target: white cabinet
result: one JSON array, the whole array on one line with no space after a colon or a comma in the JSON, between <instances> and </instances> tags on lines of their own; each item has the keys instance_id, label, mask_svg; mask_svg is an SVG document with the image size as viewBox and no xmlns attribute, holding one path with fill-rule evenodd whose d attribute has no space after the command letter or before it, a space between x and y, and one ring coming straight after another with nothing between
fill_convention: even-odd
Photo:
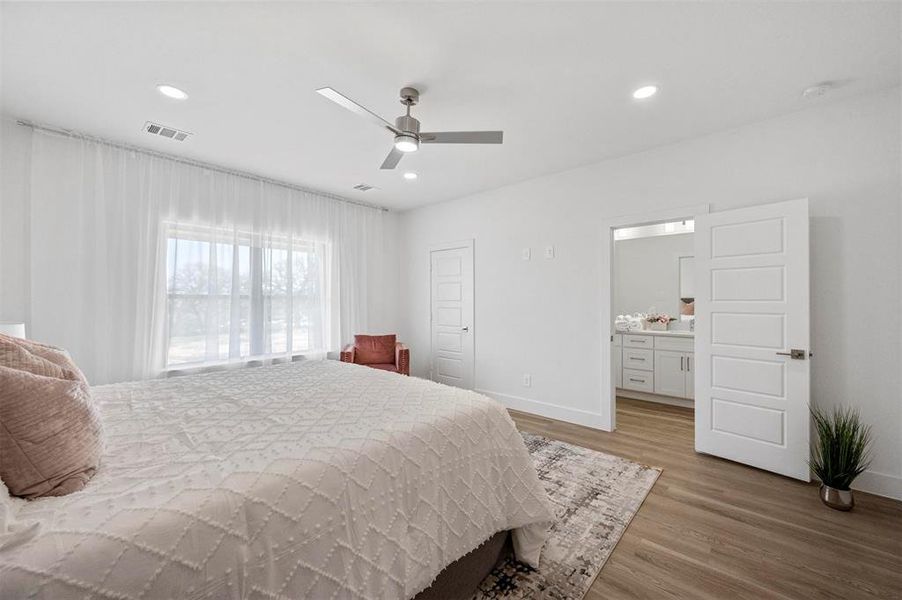
<instances>
[{"instance_id":1,"label":"white cabinet","mask_svg":"<svg viewBox=\"0 0 902 600\"><path fill-rule=\"evenodd\" d=\"M649 371L643 371L625 368L623 370L623 389L639 391L650 393L654 392L654 373Z\"/></svg>"},{"instance_id":2,"label":"white cabinet","mask_svg":"<svg viewBox=\"0 0 902 600\"><path fill-rule=\"evenodd\" d=\"M650 349L644 349L625 347L622 354L622 363L624 368L650 371L654 371L654 351Z\"/></svg>"},{"instance_id":3,"label":"white cabinet","mask_svg":"<svg viewBox=\"0 0 902 600\"><path fill-rule=\"evenodd\" d=\"M622 334L623 342L623 347L644 348L654 348L654 337L648 335Z\"/></svg>"},{"instance_id":4,"label":"white cabinet","mask_svg":"<svg viewBox=\"0 0 902 600\"><path fill-rule=\"evenodd\" d=\"M670 350L655 350L654 393L683 398L694 398L694 374L691 370L693 353L689 353Z\"/></svg>"},{"instance_id":5,"label":"white cabinet","mask_svg":"<svg viewBox=\"0 0 902 600\"><path fill-rule=\"evenodd\" d=\"M694 341L692 337L663 334L641 334L626 333L615 335L612 347L612 364L616 388L677 398L694 399Z\"/></svg>"}]
</instances>

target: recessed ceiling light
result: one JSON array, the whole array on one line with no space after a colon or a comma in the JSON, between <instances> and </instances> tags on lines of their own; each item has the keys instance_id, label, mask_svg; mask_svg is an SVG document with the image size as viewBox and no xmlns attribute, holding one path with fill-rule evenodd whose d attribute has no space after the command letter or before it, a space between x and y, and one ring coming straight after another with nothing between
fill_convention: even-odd
<instances>
[{"instance_id":1,"label":"recessed ceiling light","mask_svg":"<svg viewBox=\"0 0 902 600\"><path fill-rule=\"evenodd\" d=\"M651 97L656 94L658 90L657 86L650 85L648 86L644 86L637 89L633 92L633 98L638 99L646 99Z\"/></svg>"},{"instance_id":2,"label":"recessed ceiling light","mask_svg":"<svg viewBox=\"0 0 902 600\"><path fill-rule=\"evenodd\" d=\"M162 94L170 98L180 100L184 100L188 98L188 94L184 91L180 89L170 85L166 84L157 85L157 90Z\"/></svg>"},{"instance_id":3,"label":"recessed ceiling light","mask_svg":"<svg viewBox=\"0 0 902 600\"><path fill-rule=\"evenodd\" d=\"M418 178L418 177L417 173L413 172L405 172L403 175L404 178L408 180L414 180Z\"/></svg>"}]
</instances>

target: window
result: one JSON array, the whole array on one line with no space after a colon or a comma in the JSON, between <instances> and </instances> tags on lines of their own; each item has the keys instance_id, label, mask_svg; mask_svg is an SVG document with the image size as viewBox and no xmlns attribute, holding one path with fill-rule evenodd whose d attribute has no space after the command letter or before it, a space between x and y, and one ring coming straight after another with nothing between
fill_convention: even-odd
<instances>
[{"instance_id":1,"label":"window","mask_svg":"<svg viewBox=\"0 0 902 600\"><path fill-rule=\"evenodd\" d=\"M171 366L245 359L250 357L321 352L327 348L329 325L326 270L327 244L298 240L287 236L261 235L219 229L170 225L167 230L166 253L168 339L166 365Z\"/></svg>"}]
</instances>

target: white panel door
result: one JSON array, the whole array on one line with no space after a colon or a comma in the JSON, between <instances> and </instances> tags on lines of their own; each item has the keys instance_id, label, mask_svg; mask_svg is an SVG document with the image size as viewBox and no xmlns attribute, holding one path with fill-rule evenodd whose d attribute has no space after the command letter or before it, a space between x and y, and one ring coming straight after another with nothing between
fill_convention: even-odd
<instances>
[{"instance_id":1,"label":"white panel door","mask_svg":"<svg viewBox=\"0 0 902 600\"><path fill-rule=\"evenodd\" d=\"M473 291L473 251L472 246L431 251L431 330L432 342L431 371L433 380L454 386L472 389L474 384Z\"/></svg>"},{"instance_id":2,"label":"white panel door","mask_svg":"<svg viewBox=\"0 0 902 600\"><path fill-rule=\"evenodd\" d=\"M809 340L809 224L807 200L797 200L697 216L695 224L696 252L696 349L690 365L695 372L695 450L808 481L810 365L808 358Z\"/></svg>"}]
</instances>

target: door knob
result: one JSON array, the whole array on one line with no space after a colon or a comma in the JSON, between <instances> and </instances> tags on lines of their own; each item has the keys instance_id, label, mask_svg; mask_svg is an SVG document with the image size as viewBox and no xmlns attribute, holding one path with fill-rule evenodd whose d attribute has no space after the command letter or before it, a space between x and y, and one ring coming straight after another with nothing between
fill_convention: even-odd
<instances>
[{"instance_id":1,"label":"door knob","mask_svg":"<svg viewBox=\"0 0 902 600\"><path fill-rule=\"evenodd\" d=\"M467 326L461 328L461 331L467 332L469 331L469 327Z\"/></svg>"},{"instance_id":2,"label":"door knob","mask_svg":"<svg viewBox=\"0 0 902 600\"><path fill-rule=\"evenodd\" d=\"M793 359L800 360L804 360L806 353L804 349L792 349L788 352L776 352L777 355L785 356L789 356Z\"/></svg>"}]
</instances>

